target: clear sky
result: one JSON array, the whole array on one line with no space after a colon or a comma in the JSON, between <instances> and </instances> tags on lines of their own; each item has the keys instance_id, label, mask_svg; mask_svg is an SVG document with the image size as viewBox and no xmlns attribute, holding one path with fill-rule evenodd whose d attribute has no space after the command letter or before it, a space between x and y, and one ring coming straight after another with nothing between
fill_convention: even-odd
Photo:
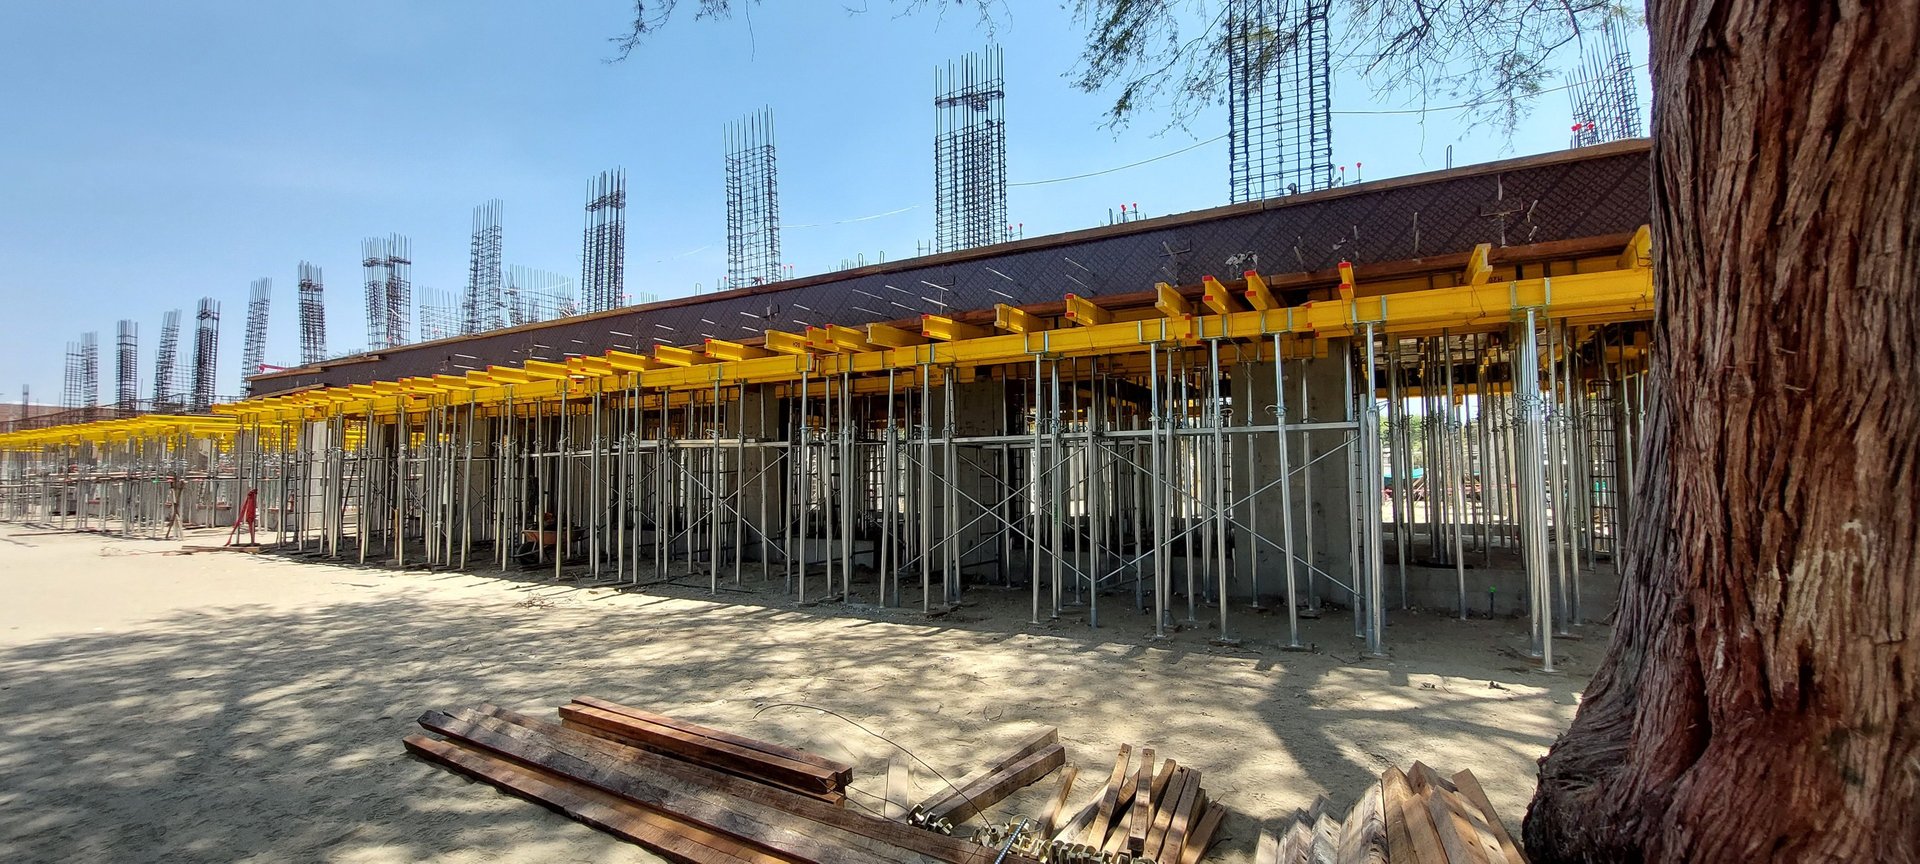
<instances>
[{"instance_id":1,"label":"clear sky","mask_svg":"<svg viewBox=\"0 0 1920 864\"><path fill-rule=\"evenodd\" d=\"M884 0L775 0L725 22L679 20L624 63L605 63L631 11L628 0L401 0L312 3L99 0L4 1L0 14L0 398L59 402L65 344L97 330L102 347L101 402L112 401L114 325L124 317L139 323L141 398L149 397L161 314L181 308L188 336L197 298L211 296L223 304L218 393L236 394L249 281L275 280L266 362L289 365L298 359L295 266L303 258L325 268L330 352L365 345L359 241L395 231L412 237L414 286L457 296L466 283L472 207L491 197L505 200L504 261L578 276L585 185L600 169L627 169L627 291L673 297L711 289L724 271L723 124L765 105L776 115L783 256L800 276L837 268L843 259L905 259L932 236L932 68L988 41L970 13L900 15ZM1082 34L1058 2L1010 2L992 37L1005 48L1011 217L1031 236L1105 224L1110 207L1137 203L1149 217L1227 203L1227 150L1223 139L1137 167L1066 182L1033 183L1121 166L1191 147L1225 132L1225 108L1210 108L1187 130L1165 130L1165 115L1146 114L1120 133L1099 128L1108 97L1078 93L1067 82ZM1566 93L1547 93L1515 136L1468 128L1469 111L1386 113L1416 104L1407 94L1379 95L1344 74L1334 82L1334 160L1365 180L1411 173L1462 164L1566 147L1570 120Z\"/></svg>"}]
</instances>

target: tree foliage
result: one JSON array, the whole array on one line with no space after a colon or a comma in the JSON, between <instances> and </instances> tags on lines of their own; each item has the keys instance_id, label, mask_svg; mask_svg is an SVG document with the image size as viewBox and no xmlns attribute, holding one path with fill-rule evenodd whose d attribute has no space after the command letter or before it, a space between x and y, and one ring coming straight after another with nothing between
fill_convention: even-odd
<instances>
[{"instance_id":1,"label":"tree foliage","mask_svg":"<svg viewBox=\"0 0 1920 864\"><path fill-rule=\"evenodd\" d=\"M1638 15L1621 0L1285 0L1291 11L1281 32L1264 33L1276 50L1261 52L1259 63L1278 64L1301 35L1308 9L1333 16L1336 69L1357 72L1376 90L1407 98L1412 105L1471 104L1482 108L1474 120L1511 133L1557 72L1549 64L1554 53L1610 18ZM1170 125L1181 126L1224 99L1227 80L1226 33L1235 4L1227 0L1070 0L1075 22L1084 30L1082 50L1067 76L1075 88L1111 99L1105 113L1108 126L1123 127L1143 110L1163 111ZM622 60L672 19L684 0L632 0L633 20L627 31L612 39ZM902 14L970 11L988 30L1012 15L1002 0L892 0ZM685 0L697 19L723 19L762 0Z\"/></svg>"}]
</instances>

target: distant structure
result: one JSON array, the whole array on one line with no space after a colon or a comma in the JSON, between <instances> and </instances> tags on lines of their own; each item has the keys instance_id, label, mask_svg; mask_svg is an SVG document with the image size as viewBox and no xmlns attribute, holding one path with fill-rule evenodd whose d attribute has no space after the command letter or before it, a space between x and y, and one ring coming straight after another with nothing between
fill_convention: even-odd
<instances>
[{"instance_id":1,"label":"distant structure","mask_svg":"<svg viewBox=\"0 0 1920 864\"><path fill-rule=\"evenodd\" d=\"M1006 145L1004 111L1003 52L998 46L989 46L981 53L972 53L935 71L935 251L946 252L994 244L1008 239Z\"/></svg>"},{"instance_id":2,"label":"distant structure","mask_svg":"<svg viewBox=\"0 0 1920 864\"><path fill-rule=\"evenodd\" d=\"M558 273L519 265L508 267L503 294L509 326L516 326L569 316L578 313L579 305L575 297L573 280Z\"/></svg>"},{"instance_id":3,"label":"distant structure","mask_svg":"<svg viewBox=\"0 0 1920 864\"><path fill-rule=\"evenodd\" d=\"M461 319L466 305L464 299L458 309L448 293L423 287L419 291L419 342L429 342L461 335Z\"/></svg>"},{"instance_id":4,"label":"distant structure","mask_svg":"<svg viewBox=\"0 0 1920 864\"><path fill-rule=\"evenodd\" d=\"M323 276L321 267L302 260L298 266L298 288L299 322L301 346L301 363L306 366L327 360Z\"/></svg>"},{"instance_id":5,"label":"distant structure","mask_svg":"<svg viewBox=\"0 0 1920 864\"><path fill-rule=\"evenodd\" d=\"M368 333L368 351L374 351L409 344L412 321L413 298L410 277L410 240L402 235L394 234L386 238L369 238L363 241L363 266L365 274L366 305Z\"/></svg>"},{"instance_id":6,"label":"distant structure","mask_svg":"<svg viewBox=\"0 0 1920 864\"><path fill-rule=\"evenodd\" d=\"M624 216L626 189L624 169L601 172L590 182L583 235L582 274L580 282L584 312L590 313L618 308L623 298L624 251L625 247Z\"/></svg>"},{"instance_id":7,"label":"distant structure","mask_svg":"<svg viewBox=\"0 0 1920 864\"><path fill-rule=\"evenodd\" d=\"M267 335L272 282L271 278L262 278L251 281L241 361L241 378L243 389L247 378L259 374L265 361L265 343Z\"/></svg>"},{"instance_id":8,"label":"distant structure","mask_svg":"<svg viewBox=\"0 0 1920 864\"><path fill-rule=\"evenodd\" d=\"M469 335L490 331L502 327L504 307L502 266L503 204L499 199L492 199L474 208L471 240L469 281L462 303L459 333Z\"/></svg>"},{"instance_id":9,"label":"distant structure","mask_svg":"<svg viewBox=\"0 0 1920 864\"><path fill-rule=\"evenodd\" d=\"M181 324L181 310L168 310L164 315L157 348L153 396L154 410L159 411L177 410L184 399L179 383L178 346Z\"/></svg>"},{"instance_id":10,"label":"distant structure","mask_svg":"<svg viewBox=\"0 0 1920 864\"><path fill-rule=\"evenodd\" d=\"M1617 18L1608 18L1597 34L1587 34L1593 38L1582 41L1580 76L1569 90L1573 117L1572 140L1573 146L1587 146L1641 135L1640 112L1631 56L1625 37L1623 24Z\"/></svg>"},{"instance_id":11,"label":"distant structure","mask_svg":"<svg viewBox=\"0 0 1920 864\"><path fill-rule=\"evenodd\" d=\"M1227 98L1229 111L1230 199L1234 204L1329 188L1335 183L1332 165L1329 0L1229 0L1225 19L1228 68Z\"/></svg>"},{"instance_id":12,"label":"distant structure","mask_svg":"<svg viewBox=\"0 0 1920 864\"><path fill-rule=\"evenodd\" d=\"M92 409L98 406L98 349L97 332L88 332L81 335L79 342L68 343L67 358L62 407L68 409Z\"/></svg>"},{"instance_id":13,"label":"distant structure","mask_svg":"<svg viewBox=\"0 0 1920 864\"><path fill-rule=\"evenodd\" d=\"M726 155L727 281L726 288L740 288L780 281L781 269L778 193L773 121L769 108L726 126Z\"/></svg>"},{"instance_id":14,"label":"distant structure","mask_svg":"<svg viewBox=\"0 0 1920 864\"><path fill-rule=\"evenodd\" d=\"M196 413L203 413L209 410L215 396L220 308L219 304L211 298L201 298L197 312L191 390L188 409Z\"/></svg>"},{"instance_id":15,"label":"distant structure","mask_svg":"<svg viewBox=\"0 0 1920 864\"><path fill-rule=\"evenodd\" d=\"M116 361L116 392L115 407L124 412L134 411L138 405L137 323L132 320L122 319L117 324Z\"/></svg>"}]
</instances>

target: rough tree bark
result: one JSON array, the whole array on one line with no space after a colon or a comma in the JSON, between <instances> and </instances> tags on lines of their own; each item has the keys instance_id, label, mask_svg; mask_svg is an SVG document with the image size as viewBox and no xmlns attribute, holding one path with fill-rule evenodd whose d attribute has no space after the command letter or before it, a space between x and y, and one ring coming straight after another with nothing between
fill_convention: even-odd
<instances>
[{"instance_id":1,"label":"rough tree bark","mask_svg":"<svg viewBox=\"0 0 1920 864\"><path fill-rule=\"evenodd\" d=\"M1920 60L1920 3L1656 0L1649 7L1653 40L1655 237L1660 292L1639 508L1613 640L1570 730L1541 762L1541 784L1524 824L1530 855L1535 861L1908 861L1920 859Z\"/></svg>"}]
</instances>

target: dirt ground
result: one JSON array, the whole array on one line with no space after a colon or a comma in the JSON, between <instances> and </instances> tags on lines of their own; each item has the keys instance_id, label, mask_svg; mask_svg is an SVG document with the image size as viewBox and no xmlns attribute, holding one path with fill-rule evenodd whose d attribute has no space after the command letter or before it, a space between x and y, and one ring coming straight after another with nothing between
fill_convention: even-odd
<instances>
[{"instance_id":1,"label":"dirt ground","mask_svg":"<svg viewBox=\"0 0 1920 864\"><path fill-rule=\"evenodd\" d=\"M1284 619L1231 609L1237 646L1216 645L1209 625L1151 641L1150 618L1131 612L1131 596L1105 598L1100 630L1072 617L1040 627L1028 625L1025 592L984 588L946 617L835 602L801 608L748 583L709 597L704 587L654 586L641 593L526 574L399 572L224 553L177 554L178 545L0 528L0 861L655 862L648 852L405 756L399 743L421 711L491 702L543 714L576 695L596 695L823 752L857 766L850 806L881 807L889 760L907 758L882 735L953 780L1036 724L1055 725L1082 777L1070 805L1092 798L1124 741L1202 770L1206 789L1231 810L1213 861L1249 862L1260 824L1327 794L1343 812L1379 770L1420 759L1446 772L1471 767L1511 826L1532 794L1535 760L1567 724L1607 636L1602 625L1578 627L1583 640L1557 643L1561 675L1529 672L1524 619L1458 621L1440 613L1390 612L1386 659L1362 657L1347 614L1303 622L1314 651L1283 651ZM1056 780L1052 776L996 808L995 818L1036 810ZM933 771L914 765L915 800L943 787Z\"/></svg>"}]
</instances>

